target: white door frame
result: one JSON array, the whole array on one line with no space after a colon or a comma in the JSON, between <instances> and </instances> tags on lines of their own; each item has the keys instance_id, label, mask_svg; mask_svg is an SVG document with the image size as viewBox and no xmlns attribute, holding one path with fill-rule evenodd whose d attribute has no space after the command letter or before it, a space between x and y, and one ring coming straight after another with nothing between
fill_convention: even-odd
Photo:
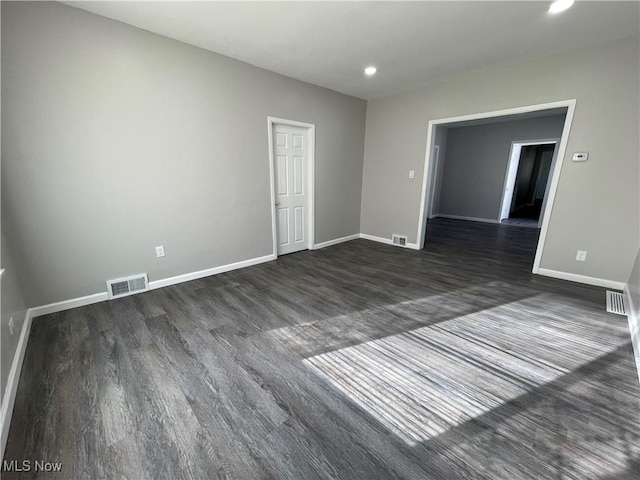
<instances>
[{"instance_id":1,"label":"white door frame","mask_svg":"<svg viewBox=\"0 0 640 480\"><path fill-rule=\"evenodd\" d=\"M307 245L309 250L313 250L315 237L315 132L315 125L308 123L268 116L268 133L269 165L270 177L272 230L273 254L276 258L278 256L277 241L277 234L276 211L275 204L276 200L275 189L275 171L273 149L273 129L274 125L280 125L296 127L307 129L308 135L308 144L307 148L308 160L307 176L308 208L308 212L306 217L307 227Z\"/></svg>"},{"instance_id":2,"label":"white door frame","mask_svg":"<svg viewBox=\"0 0 640 480\"><path fill-rule=\"evenodd\" d=\"M428 218L432 218L434 214L433 210L435 202L435 195L437 187L438 174L438 170L440 167L441 162L439 157L440 157L440 145L434 145L434 154L433 171L431 177L433 185L431 187L431 196L430 201Z\"/></svg>"},{"instance_id":3,"label":"white door frame","mask_svg":"<svg viewBox=\"0 0 640 480\"><path fill-rule=\"evenodd\" d=\"M553 171L554 163L556 157L558 139L558 138L553 139L528 140L524 141L512 141L511 146L508 165L506 170L501 203L500 214L498 220L500 222L509 216L514 191L521 154L522 147L538 145L555 145L553 157L550 172ZM545 199L547 192L545 189ZM544 204L542 209L544 211Z\"/></svg>"},{"instance_id":4,"label":"white door frame","mask_svg":"<svg viewBox=\"0 0 640 480\"><path fill-rule=\"evenodd\" d=\"M568 108L558 149L557 160L551 174L551 183L549 187L547 201L542 216L541 230L536 251L532 272L538 273L545 243L551 214L561 171L565 156L570 131L576 104L576 99L566 100L488 112L472 114L429 121L427 132L427 141L423 177L419 219L417 232L418 248L424 248L426 229L425 215L430 206L426 203L432 197L428 193L430 177L430 160L435 141L434 130L436 126L473 120L477 120L561 108Z\"/></svg>"}]
</instances>

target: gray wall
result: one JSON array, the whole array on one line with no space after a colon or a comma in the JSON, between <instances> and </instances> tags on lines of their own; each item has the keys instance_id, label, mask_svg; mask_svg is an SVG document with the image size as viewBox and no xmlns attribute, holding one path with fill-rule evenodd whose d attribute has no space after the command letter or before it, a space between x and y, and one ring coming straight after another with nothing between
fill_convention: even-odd
<instances>
[{"instance_id":1,"label":"gray wall","mask_svg":"<svg viewBox=\"0 0 640 480\"><path fill-rule=\"evenodd\" d=\"M640 249L636 256L635 261L633 265L633 269L630 275L628 282L628 287L629 291L633 305L636 319L640 321Z\"/></svg>"},{"instance_id":2,"label":"gray wall","mask_svg":"<svg viewBox=\"0 0 640 480\"><path fill-rule=\"evenodd\" d=\"M0 302L1 306L0 329L1 366L0 370L1 376L0 403L4 397L7 381L24 321L27 308L21 286L17 267L8 244L3 236L1 240L1 249L0 256L5 273L1 280L1 295ZM11 335L8 324L12 317L15 325Z\"/></svg>"},{"instance_id":3,"label":"gray wall","mask_svg":"<svg viewBox=\"0 0 640 480\"><path fill-rule=\"evenodd\" d=\"M500 210L506 172L509 162L511 143L518 140L561 138L565 115L554 115L547 117L541 117L475 126L449 128L445 158L440 199L437 213L486 219L499 220Z\"/></svg>"},{"instance_id":4,"label":"gray wall","mask_svg":"<svg viewBox=\"0 0 640 480\"><path fill-rule=\"evenodd\" d=\"M409 242L416 242L421 196L421 183L426 147L428 121L432 120L575 98L577 102L573 124L569 137L567 155L560 177L541 265L544 268L621 282L627 281L639 242L640 220L639 180L640 174L639 150L640 56L640 39L635 36L583 51L556 55L464 73L417 91L368 102L361 226L364 233L389 238L392 233L407 234ZM591 152L587 163L571 163L570 156L577 151ZM575 262L577 249L589 251L587 262ZM416 170L415 181L407 178L408 170Z\"/></svg>"},{"instance_id":5,"label":"gray wall","mask_svg":"<svg viewBox=\"0 0 640 480\"><path fill-rule=\"evenodd\" d=\"M628 308L633 309L629 316L630 326L630 332L633 345L637 371L639 377L640 379L640 249L639 249L636 256L632 271L628 280L627 286L632 305L627 305Z\"/></svg>"},{"instance_id":6,"label":"gray wall","mask_svg":"<svg viewBox=\"0 0 640 480\"><path fill-rule=\"evenodd\" d=\"M27 303L34 306L105 291L104 280L145 271L154 280L272 254L272 244L267 133L267 115L316 124L316 243L359 233L366 102L289 78L58 3L2 2L2 103L3 143L2 209L3 227L10 236L29 286ZM166 258L155 259L154 245L165 245Z\"/></svg>"}]
</instances>

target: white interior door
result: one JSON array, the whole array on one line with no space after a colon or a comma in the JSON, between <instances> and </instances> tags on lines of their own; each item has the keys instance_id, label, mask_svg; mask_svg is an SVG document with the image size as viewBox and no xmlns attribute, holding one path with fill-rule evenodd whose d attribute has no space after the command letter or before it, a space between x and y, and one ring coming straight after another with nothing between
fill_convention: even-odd
<instances>
[{"instance_id":1,"label":"white interior door","mask_svg":"<svg viewBox=\"0 0 640 480\"><path fill-rule=\"evenodd\" d=\"M308 244L309 200L308 183L309 173L309 138L307 129L276 124L273 128L273 134L276 216L277 248L278 255L291 253L309 248Z\"/></svg>"}]
</instances>

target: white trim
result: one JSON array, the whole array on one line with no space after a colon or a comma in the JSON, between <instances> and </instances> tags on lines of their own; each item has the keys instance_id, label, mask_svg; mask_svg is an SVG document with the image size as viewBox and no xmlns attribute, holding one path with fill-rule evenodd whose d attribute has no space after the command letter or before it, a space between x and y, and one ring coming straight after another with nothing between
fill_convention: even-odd
<instances>
[{"instance_id":1,"label":"white trim","mask_svg":"<svg viewBox=\"0 0 640 480\"><path fill-rule=\"evenodd\" d=\"M553 171L554 163L557 157L557 145L559 138L553 139L530 140L524 141L512 141L509 155L509 159L505 175L505 180L503 186L502 197L500 205L499 222L508 217L513 197L515 184L521 155L522 147L538 145L546 145L551 144L555 145L550 171ZM547 196L547 189L549 181L546 183L544 196L545 200Z\"/></svg>"},{"instance_id":2,"label":"white trim","mask_svg":"<svg viewBox=\"0 0 640 480\"><path fill-rule=\"evenodd\" d=\"M31 308L31 313L33 318L40 316L80 307L109 300L107 292L103 292L81 297Z\"/></svg>"},{"instance_id":3,"label":"white trim","mask_svg":"<svg viewBox=\"0 0 640 480\"><path fill-rule=\"evenodd\" d=\"M148 283L149 290L160 288L210 276L271 261L276 259L276 255L270 254L265 256L241 261L212 268L188 273L154 281ZM36 317L97 303L109 300L107 292L103 292L82 297L58 302L36 307L30 309L32 317Z\"/></svg>"},{"instance_id":4,"label":"white trim","mask_svg":"<svg viewBox=\"0 0 640 480\"><path fill-rule=\"evenodd\" d=\"M435 147L435 129L439 122L437 121L429 121L427 132L427 141L423 173L422 187L418 227L417 238L417 242L423 249L426 235L426 225L425 212L431 210L431 204L428 209L426 207L427 195L429 188L434 189L436 188L435 182L432 179L432 174L430 171L430 159L431 153Z\"/></svg>"},{"instance_id":5,"label":"white trim","mask_svg":"<svg viewBox=\"0 0 640 480\"><path fill-rule=\"evenodd\" d=\"M210 276L263 263L271 261L276 259L276 255L270 254L265 256L241 261L212 268L184 274L155 281L149 282L149 289L151 290L173 285Z\"/></svg>"},{"instance_id":6,"label":"white trim","mask_svg":"<svg viewBox=\"0 0 640 480\"><path fill-rule=\"evenodd\" d=\"M576 100L574 99L567 102L567 111L560 141L557 147L558 150L554 167L550 175L551 181L545 199L545 207L542 213L542 223L539 224L541 228L532 270L532 273L539 273L541 261L547 234L550 219L559 181L560 175L564 161L570 132L576 105Z\"/></svg>"},{"instance_id":7,"label":"white trim","mask_svg":"<svg viewBox=\"0 0 640 480\"><path fill-rule=\"evenodd\" d=\"M627 313L630 334L632 343L637 373L640 382L640 319L637 315L637 311L633 302L632 296L629 288L629 284L626 284L623 290L626 306L628 310L628 315Z\"/></svg>"},{"instance_id":8,"label":"white trim","mask_svg":"<svg viewBox=\"0 0 640 480\"><path fill-rule=\"evenodd\" d=\"M479 120L496 117L507 116L526 113L536 112L542 110L546 110L567 107L570 102L575 102L575 99L571 99L532 105L511 108L487 112L444 118L435 120L429 123L443 124L456 123L466 121Z\"/></svg>"},{"instance_id":9,"label":"white trim","mask_svg":"<svg viewBox=\"0 0 640 480\"><path fill-rule=\"evenodd\" d=\"M392 240L390 239L362 233L360 234L360 238L385 244L397 247L418 250L418 245L414 243L407 243L403 246L394 244Z\"/></svg>"},{"instance_id":10,"label":"white trim","mask_svg":"<svg viewBox=\"0 0 640 480\"><path fill-rule=\"evenodd\" d=\"M277 230L275 196L275 172L273 154L273 126L271 117L268 117L268 146L270 185L270 192L272 228L272 251L274 256L277 256Z\"/></svg>"},{"instance_id":11,"label":"white trim","mask_svg":"<svg viewBox=\"0 0 640 480\"><path fill-rule=\"evenodd\" d=\"M577 274L547 269L543 268L539 268L537 274L541 275L574 282L586 284L617 290L623 290L625 283Z\"/></svg>"},{"instance_id":12,"label":"white trim","mask_svg":"<svg viewBox=\"0 0 640 480\"><path fill-rule=\"evenodd\" d=\"M380 237L362 233L360 236L363 240L364 239L390 245L394 245L391 239Z\"/></svg>"},{"instance_id":13,"label":"white trim","mask_svg":"<svg viewBox=\"0 0 640 480\"><path fill-rule=\"evenodd\" d=\"M439 119L429 121L427 132L427 141L423 173L422 190L417 235L417 248L423 248L426 232L425 212L427 212L427 192L430 178L429 173L431 152L434 146L435 139L434 130L436 126L473 120L520 114L566 107L567 111L558 150L558 160L550 175L552 180L548 190L548 200L542 215L541 231L538 242L532 272L539 273L539 268L546 239L548 227L560 175L564 159L576 104L576 99L560 101L514 108Z\"/></svg>"},{"instance_id":14,"label":"white trim","mask_svg":"<svg viewBox=\"0 0 640 480\"><path fill-rule=\"evenodd\" d=\"M432 216L432 218L446 218L450 219L463 220L479 222L497 224L501 223L498 220L494 219L475 217L463 216L444 214L439 213Z\"/></svg>"},{"instance_id":15,"label":"white trim","mask_svg":"<svg viewBox=\"0 0 640 480\"><path fill-rule=\"evenodd\" d=\"M4 276L6 269L0 269L0 278L2 278Z\"/></svg>"},{"instance_id":16,"label":"white trim","mask_svg":"<svg viewBox=\"0 0 640 480\"><path fill-rule=\"evenodd\" d=\"M273 255L277 256L277 229L275 203L276 199L275 192L275 171L273 153L273 126L277 124L280 125L304 128L308 130L308 158L309 162L308 171L308 213L307 217L308 239L308 249L313 251L315 239L315 125L308 123L268 116L268 132L269 164L271 196L272 231Z\"/></svg>"},{"instance_id":17,"label":"white trim","mask_svg":"<svg viewBox=\"0 0 640 480\"><path fill-rule=\"evenodd\" d=\"M428 218L433 218L437 215L433 211L435 203L435 195L437 188L438 172L441 163L440 158L440 146L434 144L434 163L432 168L433 170L429 182L430 182L431 194L429 210L429 214Z\"/></svg>"},{"instance_id":18,"label":"white trim","mask_svg":"<svg viewBox=\"0 0 640 480\"><path fill-rule=\"evenodd\" d=\"M347 236L338 238L317 244L314 245L314 249L319 249L331 246L352 240L361 238L360 234L355 234Z\"/></svg>"},{"instance_id":19,"label":"white trim","mask_svg":"<svg viewBox=\"0 0 640 480\"><path fill-rule=\"evenodd\" d=\"M32 319L32 309L28 309L25 313L25 316L19 340L14 355L5 390L3 393L3 400L0 409L0 446L1 450L0 455L0 461L4 459L4 454L12 417L15 400L28 341Z\"/></svg>"}]
</instances>

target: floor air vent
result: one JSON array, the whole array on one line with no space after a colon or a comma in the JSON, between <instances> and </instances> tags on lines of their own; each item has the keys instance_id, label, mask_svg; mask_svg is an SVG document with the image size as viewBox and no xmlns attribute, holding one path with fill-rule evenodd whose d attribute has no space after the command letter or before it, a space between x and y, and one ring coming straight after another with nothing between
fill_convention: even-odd
<instances>
[{"instance_id":1,"label":"floor air vent","mask_svg":"<svg viewBox=\"0 0 640 480\"><path fill-rule=\"evenodd\" d=\"M406 236L396 235L398 234L393 234L392 237L392 242L394 245L405 246L406 246L407 238Z\"/></svg>"},{"instance_id":2,"label":"floor air vent","mask_svg":"<svg viewBox=\"0 0 640 480\"><path fill-rule=\"evenodd\" d=\"M147 274L140 274L138 275L106 281L109 298L117 298L148 290L148 279Z\"/></svg>"},{"instance_id":3,"label":"floor air vent","mask_svg":"<svg viewBox=\"0 0 640 480\"><path fill-rule=\"evenodd\" d=\"M622 293L606 290L606 308L607 312L613 313L621 315L626 315L626 310L625 306L624 297Z\"/></svg>"}]
</instances>

